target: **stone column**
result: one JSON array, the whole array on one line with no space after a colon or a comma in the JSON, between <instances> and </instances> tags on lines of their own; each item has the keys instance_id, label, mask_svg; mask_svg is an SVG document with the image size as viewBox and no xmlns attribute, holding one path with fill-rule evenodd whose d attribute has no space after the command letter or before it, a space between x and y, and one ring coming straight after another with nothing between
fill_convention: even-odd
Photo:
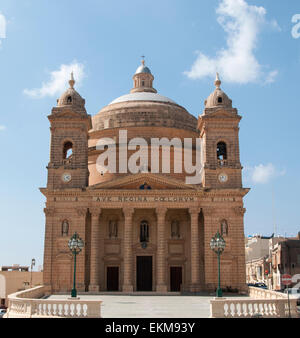
<instances>
[{"instance_id":1,"label":"stone column","mask_svg":"<svg viewBox=\"0 0 300 338\"><path fill-rule=\"evenodd\" d=\"M199 292L200 290L200 254L199 231L199 216L200 208L190 208L189 211L191 219L191 282L190 291L193 292Z\"/></svg>"},{"instance_id":2,"label":"stone column","mask_svg":"<svg viewBox=\"0 0 300 338\"><path fill-rule=\"evenodd\" d=\"M84 246L81 252L77 255L76 260L77 261L76 268L76 285L77 291L84 292L85 292L85 250L86 250L85 246ZM76 208L77 215L76 220L76 230L79 235L84 242L85 244L86 219L87 209L87 208L83 207L80 207Z\"/></svg>"},{"instance_id":3,"label":"stone column","mask_svg":"<svg viewBox=\"0 0 300 338\"><path fill-rule=\"evenodd\" d=\"M166 247L165 224L165 216L168 208L156 208L157 218L157 245L156 268L156 282L157 280L156 289L157 292L167 292L166 275Z\"/></svg>"},{"instance_id":4,"label":"stone column","mask_svg":"<svg viewBox=\"0 0 300 338\"><path fill-rule=\"evenodd\" d=\"M216 280L217 282L217 273L214 267L214 263L216 259L216 254L211 250L210 245L210 240L215 234L217 230L216 226L213 220L213 216L215 212L214 207L203 207L202 210L204 217L204 260L205 282L205 286L207 290L212 291L217 287Z\"/></svg>"},{"instance_id":5,"label":"stone column","mask_svg":"<svg viewBox=\"0 0 300 338\"><path fill-rule=\"evenodd\" d=\"M100 261L99 257L100 235L99 237L100 230L99 217L101 213L101 209L97 208L90 208L91 218L91 235L90 268L90 279L89 292L97 292L100 290L99 271L99 267Z\"/></svg>"},{"instance_id":6,"label":"stone column","mask_svg":"<svg viewBox=\"0 0 300 338\"><path fill-rule=\"evenodd\" d=\"M45 291L47 295L52 293L52 267L53 235L52 237L53 229L53 217L55 213L55 209L53 208L45 208L44 211L46 218L45 234L44 247L44 260L43 279L43 283L45 287Z\"/></svg>"},{"instance_id":7,"label":"stone column","mask_svg":"<svg viewBox=\"0 0 300 338\"><path fill-rule=\"evenodd\" d=\"M132 217L134 212L134 208L124 208L123 211L125 220L124 225L123 251L124 261L124 267L123 272L124 270L123 289L122 287L123 292L133 292L133 284L132 280L133 268L132 245L133 227L132 221Z\"/></svg>"}]
</instances>

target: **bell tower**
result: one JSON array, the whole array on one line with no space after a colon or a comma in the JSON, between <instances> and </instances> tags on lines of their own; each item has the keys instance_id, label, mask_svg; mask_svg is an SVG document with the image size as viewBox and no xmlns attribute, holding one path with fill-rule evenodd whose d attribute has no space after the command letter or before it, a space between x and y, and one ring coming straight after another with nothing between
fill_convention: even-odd
<instances>
[{"instance_id":1,"label":"bell tower","mask_svg":"<svg viewBox=\"0 0 300 338\"><path fill-rule=\"evenodd\" d=\"M75 81L72 74L69 82L70 87L57 101L57 106L52 109L52 113L48 116L51 126L50 128L51 132L50 161L48 165L48 179L47 188L52 189L79 188L83 188L88 186L89 171L88 170L88 132L92 127L91 120L91 116L87 114L85 107L85 101L74 88Z\"/></svg>"},{"instance_id":2,"label":"bell tower","mask_svg":"<svg viewBox=\"0 0 300 338\"><path fill-rule=\"evenodd\" d=\"M204 188L242 188L242 167L240 162L239 141L239 123L242 117L238 115L238 110L232 107L232 102L224 92L220 89L221 81L217 72L215 83L216 88L213 93L209 96L205 102L205 106L204 113L199 116L198 127L202 141L203 150L203 171L202 184Z\"/></svg>"}]
</instances>

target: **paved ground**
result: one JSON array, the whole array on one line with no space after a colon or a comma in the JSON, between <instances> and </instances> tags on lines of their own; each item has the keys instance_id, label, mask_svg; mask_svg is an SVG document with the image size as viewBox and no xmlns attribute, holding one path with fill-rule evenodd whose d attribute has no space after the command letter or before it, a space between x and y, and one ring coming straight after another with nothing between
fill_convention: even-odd
<instances>
[{"instance_id":1,"label":"paved ground","mask_svg":"<svg viewBox=\"0 0 300 338\"><path fill-rule=\"evenodd\" d=\"M99 295L95 296L91 295L79 295L80 299L95 299L102 300L102 314L103 318L208 318L210 315L210 301L213 297L203 296L160 296L114 295ZM70 296L58 295L49 296L49 299L64 299Z\"/></svg>"}]
</instances>

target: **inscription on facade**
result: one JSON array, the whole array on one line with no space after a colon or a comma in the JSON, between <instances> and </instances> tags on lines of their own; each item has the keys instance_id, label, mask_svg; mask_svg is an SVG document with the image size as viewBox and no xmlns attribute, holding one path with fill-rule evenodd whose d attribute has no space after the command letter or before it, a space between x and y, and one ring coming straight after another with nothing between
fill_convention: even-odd
<instances>
[{"instance_id":1,"label":"inscription on facade","mask_svg":"<svg viewBox=\"0 0 300 338\"><path fill-rule=\"evenodd\" d=\"M173 202L188 203L197 201L197 197L189 197L173 196L169 197L149 196L102 196L98 197L93 197L93 201L105 203L106 202L132 202L136 203L141 202Z\"/></svg>"}]
</instances>

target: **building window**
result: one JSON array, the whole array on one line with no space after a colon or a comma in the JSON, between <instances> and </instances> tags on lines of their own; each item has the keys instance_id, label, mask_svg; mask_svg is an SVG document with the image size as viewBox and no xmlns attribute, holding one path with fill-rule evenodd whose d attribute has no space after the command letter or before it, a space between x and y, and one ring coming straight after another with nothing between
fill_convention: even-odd
<instances>
[{"instance_id":1,"label":"building window","mask_svg":"<svg viewBox=\"0 0 300 338\"><path fill-rule=\"evenodd\" d=\"M68 236L69 232L69 224L67 220L64 220L62 224L62 236Z\"/></svg>"},{"instance_id":2,"label":"building window","mask_svg":"<svg viewBox=\"0 0 300 338\"><path fill-rule=\"evenodd\" d=\"M72 98L73 97L69 96L67 98L67 103L70 104L72 103Z\"/></svg>"},{"instance_id":3,"label":"building window","mask_svg":"<svg viewBox=\"0 0 300 338\"><path fill-rule=\"evenodd\" d=\"M149 186L146 182L142 185L141 185L139 189L142 190L151 190L152 189L151 186Z\"/></svg>"},{"instance_id":4,"label":"building window","mask_svg":"<svg viewBox=\"0 0 300 338\"><path fill-rule=\"evenodd\" d=\"M218 97L218 103L222 103L223 102L222 97Z\"/></svg>"},{"instance_id":5,"label":"building window","mask_svg":"<svg viewBox=\"0 0 300 338\"><path fill-rule=\"evenodd\" d=\"M225 219L221 221L221 235L223 236L227 236L228 234L228 224L226 220Z\"/></svg>"},{"instance_id":6,"label":"building window","mask_svg":"<svg viewBox=\"0 0 300 338\"><path fill-rule=\"evenodd\" d=\"M63 159L71 159L71 158L73 154L73 146L72 142L68 141L67 143L66 141L63 147Z\"/></svg>"},{"instance_id":7,"label":"building window","mask_svg":"<svg viewBox=\"0 0 300 338\"><path fill-rule=\"evenodd\" d=\"M140 241L141 243L148 242L149 242L149 225L147 221L143 220L140 224Z\"/></svg>"},{"instance_id":8,"label":"building window","mask_svg":"<svg viewBox=\"0 0 300 338\"><path fill-rule=\"evenodd\" d=\"M174 219L171 223L171 237L174 238L180 238L180 226L179 221L175 220Z\"/></svg>"},{"instance_id":9,"label":"building window","mask_svg":"<svg viewBox=\"0 0 300 338\"><path fill-rule=\"evenodd\" d=\"M109 223L109 238L117 238L118 236L118 222L114 220L110 220Z\"/></svg>"},{"instance_id":10,"label":"building window","mask_svg":"<svg viewBox=\"0 0 300 338\"><path fill-rule=\"evenodd\" d=\"M143 80L142 82L142 86L144 87L145 86L145 82Z\"/></svg>"},{"instance_id":11,"label":"building window","mask_svg":"<svg viewBox=\"0 0 300 338\"><path fill-rule=\"evenodd\" d=\"M227 148L226 143L222 142L219 142L217 145L217 159L221 161L226 160L227 160Z\"/></svg>"}]
</instances>

